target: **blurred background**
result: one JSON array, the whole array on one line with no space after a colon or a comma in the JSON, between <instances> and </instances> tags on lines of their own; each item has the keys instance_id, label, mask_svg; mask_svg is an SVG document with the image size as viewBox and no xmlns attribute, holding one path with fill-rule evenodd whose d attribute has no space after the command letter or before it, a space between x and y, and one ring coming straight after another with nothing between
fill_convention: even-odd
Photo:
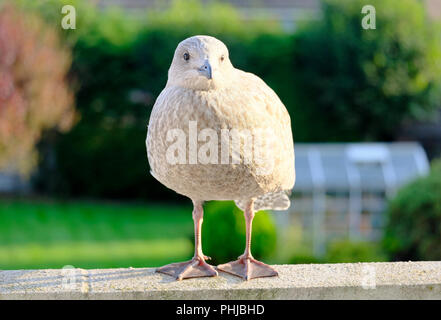
<instances>
[{"instance_id":1,"label":"blurred background","mask_svg":"<svg viewBox=\"0 0 441 320\"><path fill-rule=\"evenodd\" d=\"M254 222L253 254L269 263L321 263L441 259L441 160L441 90L441 0L230 0L226 1L180 0L169 1L141 0L64 0L0 1L0 269L59 268L68 265L85 268L126 267L151 267L192 258L193 250L193 227L191 201L165 188L150 175L145 148L146 127L153 104L166 82L168 69L177 43L190 35L205 34L219 38L228 46L232 63L238 68L257 74L275 90L290 112L295 143L297 180L291 208L285 212L259 212ZM243 252L245 237L243 214L230 202L208 202L205 208L203 235L203 250L217 263L234 259ZM368 3L376 8L376 29L364 30L361 25L362 7ZM75 29L62 29L62 6L73 5L76 14Z\"/></svg>"}]
</instances>

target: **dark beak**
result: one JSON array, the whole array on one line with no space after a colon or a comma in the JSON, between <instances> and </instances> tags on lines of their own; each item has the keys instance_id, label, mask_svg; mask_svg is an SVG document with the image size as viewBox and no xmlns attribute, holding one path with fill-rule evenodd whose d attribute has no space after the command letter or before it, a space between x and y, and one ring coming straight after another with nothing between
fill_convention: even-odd
<instances>
[{"instance_id":1,"label":"dark beak","mask_svg":"<svg viewBox=\"0 0 441 320\"><path fill-rule=\"evenodd\" d=\"M198 71L204 76L208 78L206 79L212 79L212 69L210 64L208 60L205 60L204 64L199 68L198 67Z\"/></svg>"}]
</instances>

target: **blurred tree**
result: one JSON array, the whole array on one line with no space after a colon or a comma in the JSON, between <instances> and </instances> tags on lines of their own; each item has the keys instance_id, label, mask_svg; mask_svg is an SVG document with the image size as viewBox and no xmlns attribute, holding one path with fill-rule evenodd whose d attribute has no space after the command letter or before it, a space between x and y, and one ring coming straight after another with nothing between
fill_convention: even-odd
<instances>
[{"instance_id":1,"label":"blurred tree","mask_svg":"<svg viewBox=\"0 0 441 320\"><path fill-rule=\"evenodd\" d=\"M432 163L431 171L429 175L418 179L401 189L397 194L395 198L390 201L386 212L388 219L383 242L385 250L393 260L441 260L441 160L437 160Z\"/></svg>"},{"instance_id":2,"label":"blurred tree","mask_svg":"<svg viewBox=\"0 0 441 320\"><path fill-rule=\"evenodd\" d=\"M10 2L0 6L0 167L12 167L19 170L24 174L28 174L36 162L36 154L35 145L39 140L43 131L54 127L62 131L66 131L73 125L74 117L73 94L68 85L66 79L71 63L71 56L69 50L61 45L55 31L34 14L20 12Z\"/></svg>"},{"instance_id":3,"label":"blurred tree","mask_svg":"<svg viewBox=\"0 0 441 320\"><path fill-rule=\"evenodd\" d=\"M293 87L298 101L292 107L294 130L296 140L321 141L390 140L399 126L407 119L423 118L429 116L434 109L440 106L441 42L440 30L427 16L422 2L415 0L373 0L368 3L376 8L376 29L364 30L361 25L362 18L361 9L366 3L361 0L325 0L323 4L323 19L311 22L300 28L294 37L292 74L295 82Z\"/></svg>"}]
</instances>

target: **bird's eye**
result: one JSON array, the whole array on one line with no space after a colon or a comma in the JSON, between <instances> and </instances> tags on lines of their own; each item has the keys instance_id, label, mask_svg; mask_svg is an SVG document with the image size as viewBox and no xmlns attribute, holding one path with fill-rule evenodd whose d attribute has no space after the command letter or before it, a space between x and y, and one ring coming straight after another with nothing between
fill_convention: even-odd
<instances>
[{"instance_id":1,"label":"bird's eye","mask_svg":"<svg viewBox=\"0 0 441 320\"><path fill-rule=\"evenodd\" d=\"M223 54L220 58L220 61L223 62L225 58L225 57Z\"/></svg>"},{"instance_id":2,"label":"bird's eye","mask_svg":"<svg viewBox=\"0 0 441 320\"><path fill-rule=\"evenodd\" d=\"M190 57L189 53L185 52L187 53L184 53L183 57L185 61L187 61L191 58Z\"/></svg>"}]
</instances>

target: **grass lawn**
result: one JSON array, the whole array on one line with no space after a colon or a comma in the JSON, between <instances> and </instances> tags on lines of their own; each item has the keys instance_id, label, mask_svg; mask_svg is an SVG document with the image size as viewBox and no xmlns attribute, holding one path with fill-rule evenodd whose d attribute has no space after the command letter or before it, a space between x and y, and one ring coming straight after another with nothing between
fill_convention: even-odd
<instances>
[{"instance_id":1,"label":"grass lawn","mask_svg":"<svg viewBox=\"0 0 441 320\"><path fill-rule=\"evenodd\" d=\"M193 251L193 223L191 215L191 206L183 206L116 203L75 201L11 200L0 199L0 269L51 268L60 268L66 265L83 268L140 267L152 267L191 258Z\"/></svg>"}]
</instances>

